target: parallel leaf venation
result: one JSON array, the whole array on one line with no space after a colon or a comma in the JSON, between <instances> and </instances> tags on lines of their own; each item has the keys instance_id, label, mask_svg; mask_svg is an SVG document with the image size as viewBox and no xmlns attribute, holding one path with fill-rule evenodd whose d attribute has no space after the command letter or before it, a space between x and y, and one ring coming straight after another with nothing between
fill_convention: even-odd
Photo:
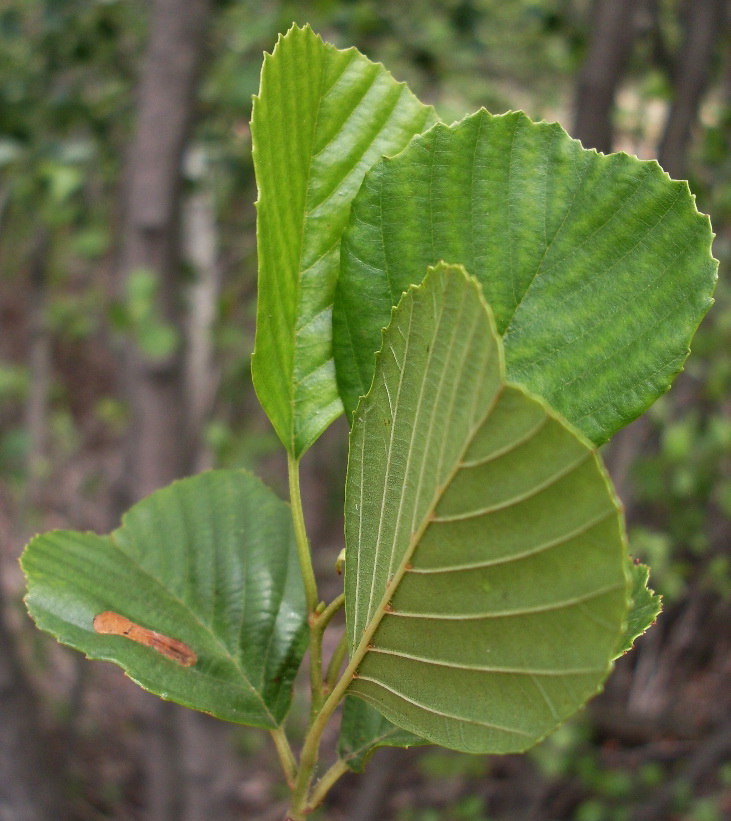
<instances>
[{"instance_id":1,"label":"parallel leaf venation","mask_svg":"<svg viewBox=\"0 0 731 821\"><path fill-rule=\"evenodd\" d=\"M620 590L625 590L626 586L624 582L608 585L581 596L552 602L546 605L499 611L439 613L389 609L385 618L407 618L434 621L464 621L509 618L531 614L543 613L571 607L591 601L608 593ZM372 643L370 649L377 647Z\"/></svg>"},{"instance_id":2,"label":"parallel leaf venation","mask_svg":"<svg viewBox=\"0 0 731 821\"><path fill-rule=\"evenodd\" d=\"M255 98L252 120L253 153L259 193L257 205L257 239L259 255L259 295L256 344L252 365L255 388L263 406L289 453L297 459L342 411L332 356L331 316L340 255L340 237L364 173L384 154L398 153L414 135L437 120L432 109L421 104L403 84L396 83L381 65L372 63L355 49L341 51L325 43L308 28L293 27L278 43L272 55L265 57L260 94Z\"/></svg>"},{"instance_id":3,"label":"parallel leaf venation","mask_svg":"<svg viewBox=\"0 0 731 821\"><path fill-rule=\"evenodd\" d=\"M482 518L498 511L503 510L522 504L558 483L591 458L589 453L584 455L574 463L566 466L551 476L526 489L521 494L503 498L496 502L477 509L468 509L453 514L435 515L431 518L433 523L444 523Z\"/></svg>"},{"instance_id":4,"label":"parallel leaf venation","mask_svg":"<svg viewBox=\"0 0 731 821\"><path fill-rule=\"evenodd\" d=\"M465 363L472 353L473 362L484 368L498 368L496 347L484 346L484 316L474 294L465 289L454 301L451 312L440 311L433 294L426 294L423 310L432 312L432 332L429 336L411 332L413 304L407 303L397 337L383 347L389 367L374 387L386 399L389 415L385 468L377 497L381 502L376 517L378 528L375 538L375 554L373 560L376 567L386 560L385 577L391 576L404 566L416 543L409 539L399 547L398 536L403 536L408 520L408 532L413 533L433 508L435 486L443 483L463 454L452 445L450 459L449 438L443 433L444 420L455 414ZM415 405L402 395L404 380L415 375L409 355L410 345L427 347L423 368L424 379L419 381L419 390ZM410 482L416 482L416 491L410 496L399 494L397 508L391 511L385 510L390 498L389 486L393 481L391 473L400 469ZM374 574L371 583L364 617L367 624L372 620L383 594L383 573L380 579ZM429 452L428 447L416 448L416 439L426 430L424 443L438 441L431 459L423 459L422 455ZM474 425L473 417L481 392L468 393L468 423ZM432 337L442 336L448 341L440 347L429 343ZM405 465L394 451L401 448L404 441L408 443L405 449ZM390 396L389 377L395 376L395 397ZM456 345L456 328L466 344ZM361 520L369 502L362 497ZM356 589L356 614L359 609L359 589ZM440 333L443 321L448 328ZM363 453L360 464L366 464ZM428 390L436 383L436 390ZM408 362L408 371L403 365Z\"/></svg>"},{"instance_id":5,"label":"parallel leaf venation","mask_svg":"<svg viewBox=\"0 0 731 821\"><path fill-rule=\"evenodd\" d=\"M654 161L640 161L623 153L606 156L582 148L556 124L534 123L519 111L493 117L483 110L451 126L439 124L415 139L400 155L380 161L365 178L343 237L338 288L333 317L335 360L344 407L349 416L370 382L381 327L387 325L390 308L410 284L419 282L426 267L442 259L461 263L480 280L504 340L507 376L545 399L598 445L645 409L666 389L683 364L691 336L710 304L718 266L709 253L712 236L708 219L698 213L686 182L671 181ZM368 311L360 314L360 306L367 301Z\"/></svg>"},{"instance_id":6,"label":"parallel leaf venation","mask_svg":"<svg viewBox=\"0 0 731 821\"><path fill-rule=\"evenodd\" d=\"M592 447L543 404L520 388L506 384L496 329L477 283L453 265L432 268L423 285L409 290L396 309L384 336L371 389L354 414L346 496L346 613L354 674L349 690L377 707L392 722L435 743L476 751L521 749L544 734L595 691L607 673L628 603L623 563L624 542L619 507Z\"/></svg>"},{"instance_id":7,"label":"parallel leaf venation","mask_svg":"<svg viewBox=\"0 0 731 821\"><path fill-rule=\"evenodd\" d=\"M510 734L528 737L529 733L511 726L504 726L491 722L473 719L422 703L415 699L410 697L397 689L388 685L381 681L366 676L358 675L358 683L369 683L389 692L402 701L421 709L425 712L448 719L453 719L460 723L472 724L497 730ZM379 704L379 700L371 698L373 703ZM359 695L363 695L363 691L359 689Z\"/></svg>"},{"instance_id":8,"label":"parallel leaf venation","mask_svg":"<svg viewBox=\"0 0 731 821\"><path fill-rule=\"evenodd\" d=\"M279 724L289 709L292 682L304 650L306 624L304 592L296 555L288 507L250 473L234 470L208 472L162 489L133 507L123 518L121 527L108 536L57 531L35 538L24 552L22 563L28 578L27 606L36 623L62 641L94 658L113 661L141 686L176 702L237 722L272 728ZM196 654L195 664L184 668L153 649L118 635L98 634L93 627L96 615L108 611L184 643Z\"/></svg>"},{"instance_id":9,"label":"parallel leaf venation","mask_svg":"<svg viewBox=\"0 0 731 821\"><path fill-rule=\"evenodd\" d=\"M595 667L571 669L542 669L516 668L467 664L460 664L401 652L397 652L373 645L368 651L378 654L390 655L430 666L443 667L460 670L495 673L510 675L546 677L581 676L602 673L604 669Z\"/></svg>"},{"instance_id":10,"label":"parallel leaf venation","mask_svg":"<svg viewBox=\"0 0 731 821\"><path fill-rule=\"evenodd\" d=\"M571 531L566 532L548 541L541 542L522 551L496 557L477 562L455 565L443 566L412 567L407 570L410 575L437 575L453 573L469 572L513 563L515 561L542 553L551 549L570 542L575 538L584 535L597 526L616 516L616 508L612 508L600 513L596 518L585 523Z\"/></svg>"}]
</instances>

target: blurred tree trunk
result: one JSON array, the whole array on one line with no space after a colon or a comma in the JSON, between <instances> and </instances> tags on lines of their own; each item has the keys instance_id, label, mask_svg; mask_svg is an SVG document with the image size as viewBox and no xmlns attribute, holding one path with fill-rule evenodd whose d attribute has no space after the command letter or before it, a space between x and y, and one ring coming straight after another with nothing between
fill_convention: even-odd
<instances>
[{"instance_id":1,"label":"blurred tree trunk","mask_svg":"<svg viewBox=\"0 0 731 821\"><path fill-rule=\"evenodd\" d=\"M156 315L177 332L179 343L174 352L163 356L149 356L130 339L124 354L124 375L132 418L127 440L124 484L119 489L119 505L121 509L188 472L193 451L192 431L186 413L183 358L183 277L181 272L179 228L183 154L193 120L195 94L212 0L153 0L150 35L140 82L136 131L128 155L125 176L125 212L120 251L119 277L123 285L133 273L143 271L156 279ZM151 821L179 821L188 817L188 790L192 788L184 776L180 707L150 698L145 743L147 787L147 813Z\"/></svg>"},{"instance_id":2,"label":"blurred tree trunk","mask_svg":"<svg viewBox=\"0 0 731 821\"><path fill-rule=\"evenodd\" d=\"M723 30L727 12L727 0L693 0L686 4L685 38L676 61L673 80L674 98L659 148L658 159L662 167L675 179L687 177L687 156L693 127L697 121L700 103L709 83L715 50Z\"/></svg>"},{"instance_id":3,"label":"blurred tree trunk","mask_svg":"<svg viewBox=\"0 0 731 821\"><path fill-rule=\"evenodd\" d=\"M59 770L48 758L48 742L41 726L39 705L19 659L15 645L4 616L4 597L0 583L0 820L5 821L60 821L66 817L63 809Z\"/></svg>"},{"instance_id":4,"label":"blurred tree trunk","mask_svg":"<svg viewBox=\"0 0 731 821\"><path fill-rule=\"evenodd\" d=\"M179 226L183 152L189 135L194 107L194 94L205 38L205 28L211 4L210 0L154 0L151 35L140 85L137 128L129 154L126 175L126 207L121 249L121 279L142 270L157 277L157 314L183 337L183 277L181 273ZM131 343L125 353L125 377L134 417L128 439L126 481L124 507L186 473L190 460L191 443L184 400L183 350L181 344L170 356L151 357Z\"/></svg>"},{"instance_id":5,"label":"blurred tree trunk","mask_svg":"<svg viewBox=\"0 0 731 821\"><path fill-rule=\"evenodd\" d=\"M581 141L584 146L607 153L612 150L613 138L612 114L616 90L625 70L631 52L634 36L634 19L637 4L636 0L595 0L592 15L592 27L588 52L580 75L576 99L573 136Z\"/></svg>"},{"instance_id":6,"label":"blurred tree trunk","mask_svg":"<svg viewBox=\"0 0 731 821\"><path fill-rule=\"evenodd\" d=\"M213 341L213 328L216 317L222 277L218 258L219 238L213 194L210 186L206 184L206 155L201 148L192 148L186 159L186 169L195 189L185 198L182 215L184 256L194 275L186 294L189 307L187 321L185 373L186 407L192 430L196 433L202 430L213 409L219 382L219 370L215 357ZM212 467L210 454L196 435L197 446L191 454L193 471L198 472Z\"/></svg>"},{"instance_id":7,"label":"blurred tree trunk","mask_svg":"<svg viewBox=\"0 0 731 821\"><path fill-rule=\"evenodd\" d=\"M48 740L42 724L42 710L22 663L12 631L6 619L2 568L0 564L0 821L57 821L65 817L62 800L62 774L48 754ZM37 502L47 458L48 396L50 389L50 338L45 324L46 302L46 261L48 246L48 233L44 225L36 230L31 249L28 318L30 331L29 352L30 391L26 405L26 426L30 442L26 465L26 486L19 507L18 522L24 522L27 508Z\"/></svg>"},{"instance_id":8,"label":"blurred tree trunk","mask_svg":"<svg viewBox=\"0 0 731 821\"><path fill-rule=\"evenodd\" d=\"M25 421L29 439L29 448L26 460L27 481L19 515L20 522L24 522L28 507L32 507L38 503L48 460L49 400L52 379L51 350L51 338L46 321L47 305L47 259L49 248L49 234L46 225L41 225L36 230L31 252L28 318L30 335L28 363L30 375L30 382Z\"/></svg>"},{"instance_id":9,"label":"blurred tree trunk","mask_svg":"<svg viewBox=\"0 0 731 821\"><path fill-rule=\"evenodd\" d=\"M194 274L186 294L188 305L185 366L185 400L189 424L194 432L199 432L212 412L219 381L219 369L215 357L212 331L216 316L222 276L218 256L219 241L213 192L206 180L206 156L202 149L194 146L186 155L186 172L193 189L184 199L182 215L183 237L182 248L186 262ZM233 821L231 796L235 796L241 775L238 761L232 756L230 740L231 725L193 710L180 710L178 727L183 745L182 765L186 784L187 800L184 814L178 821L202 821L209 818L219 821ZM211 454L196 435L197 444L190 453L192 471L198 472L212 467Z\"/></svg>"}]
</instances>

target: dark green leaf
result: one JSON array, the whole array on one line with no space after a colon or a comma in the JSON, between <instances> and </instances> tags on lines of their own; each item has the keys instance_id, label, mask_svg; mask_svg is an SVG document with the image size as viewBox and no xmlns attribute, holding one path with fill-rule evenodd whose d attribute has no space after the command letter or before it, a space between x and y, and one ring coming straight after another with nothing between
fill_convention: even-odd
<instances>
[{"instance_id":1,"label":"dark green leaf","mask_svg":"<svg viewBox=\"0 0 731 821\"><path fill-rule=\"evenodd\" d=\"M231 721L269 728L277 726L286 715L291 697L292 681L301 660L306 639L304 592L294 545L289 508L252 474L238 470L213 471L174 483L135 505L125 516L121 527L107 536L58 530L32 539L22 556L22 566L28 580L27 608L39 627L92 658L113 661L141 686L162 697ZM94 630L94 618L108 610L144 628L184 643L197 659L188 668L154 649L119 635L101 635Z\"/></svg>"},{"instance_id":2,"label":"dark green leaf","mask_svg":"<svg viewBox=\"0 0 731 821\"><path fill-rule=\"evenodd\" d=\"M341 271L334 313L334 351L341 394L349 416L370 385L381 332L405 288L420 281L427 266L441 260L463 264L481 283L504 343L508 378L548 400L555 409L598 445L645 410L670 384L686 358L691 337L710 304L718 267L710 253L712 235L708 219L697 212L686 182L672 182L654 161L644 162L625 154L604 155L584 149L556 124L533 123L521 112L495 116L482 111L452 126L438 125L415 140L397 157L380 161L368 175L354 203L349 225L343 237Z\"/></svg>"}]
</instances>

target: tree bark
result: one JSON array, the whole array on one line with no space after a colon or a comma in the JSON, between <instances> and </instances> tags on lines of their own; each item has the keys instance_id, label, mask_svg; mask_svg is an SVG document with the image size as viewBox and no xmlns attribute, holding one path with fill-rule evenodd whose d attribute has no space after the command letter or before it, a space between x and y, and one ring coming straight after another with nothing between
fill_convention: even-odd
<instances>
[{"instance_id":1,"label":"tree bark","mask_svg":"<svg viewBox=\"0 0 731 821\"><path fill-rule=\"evenodd\" d=\"M29 330L29 356L30 386L26 407L25 425L29 438L29 448L26 460L27 482L19 513L19 522L24 522L28 507L32 507L38 503L48 460L49 399L52 379L51 350L51 339L46 320L47 301L46 262L49 249L48 229L43 225L36 230L30 261L30 282L28 312Z\"/></svg>"},{"instance_id":2,"label":"tree bark","mask_svg":"<svg viewBox=\"0 0 731 821\"><path fill-rule=\"evenodd\" d=\"M692 0L687 6L687 17L684 42L675 64L674 89L675 93L659 148L658 159L662 167L674 178L685 178L687 174L687 158L693 127L697 120L700 103L708 85L715 48L723 30L727 11L726 0Z\"/></svg>"},{"instance_id":3,"label":"tree bark","mask_svg":"<svg viewBox=\"0 0 731 821\"><path fill-rule=\"evenodd\" d=\"M150 35L140 83L137 124L128 159L125 177L125 209L118 275L122 284L134 272L143 269L157 280L157 314L183 337L183 278L181 274L179 230L182 157L193 120L196 87L212 0L155 0L152 6ZM186 410L182 344L175 352L162 358L148 356L130 339L124 352L124 376L132 417L126 445L126 466L123 484L117 491L120 510L188 472L192 451L189 425ZM178 706L152 699L148 700L145 743L148 817L153 821L177 821L186 816L187 798L181 747L182 733Z\"/></svg>"},{"instance_id":4,"label":"tree bark","mask_svg":"<svg viewBox=\"0 0 731 821\"><path fill-rule=\"evenodd\" d=\"M183 249L186 260L194 272L194 280L188 288L187 346L185 364L186 404L193 443L197 445L192 467L197 472L211 467L210 453L197 442L198 434L213 409L219 381L219 370L214 356L213 333L222 279L218 258L218 234L212 190L205 183L206 158L202 148L189 151L186 161L189 176L195 183L195 191L186 198L183 206L182 223L184 231Z\"/></svg>"},{"instance_id":5,"label":"tree bark","mask_svg":"<svg viewBox=\"0 0 731 821\"><path fill-rule=\"evenodd\" d=\"M154 0L150 40L140 85L137 129L130 151L126 179L126 209L121 255L121 278L143 268L157 277L159 315L182 334L182 279L180 269L179 228L182 154L190 132L194 108L194 92L204 45L205 27L211 4L210 0ZM128 439L125 506L187 472L189 438L184 402L183 349L163 359L148 357L132 344L126 352L125 378L132 405L133 422Z\"/></svg>"},{"instance_id":6,"label":"tree bark","mask_svg":"<svg viewBox=\"0 0 731 821\"><path fill-rule=\"evenodd\" d=\"M5 614L2 561L0 557L0 821L58 821L65 816L62 800L62 776L58 766L50 760L47 736L41 723L42 710L19 656L13 634ZM42 225L36 232L31 251L29 300L28 309L30 332L28 364L31 376L31 386L26 408L26 427L31 441L26 464L27 474L25 491L19 506L18 522L23 522L28 508L36 502L41 485L47 456L48 395L50 388L50 339L45 323L45 275L48 240L48 230Z\"/></svg>"},{"instance_id":7,"label":"tree bark","mask_svg":"<svg viewBox=\"0 0 731 821\"><path fill-rule=\"evenodd\" d=\"M616 90L624 72L630 55L634 38L634 22L637 0L594 0L592 29L588 53L580 75L576 98L573 136L581 141L584 146L607 153L612 150L613 140L612 115Z\"/></svg>"},{"instance_id":8,"label":"tree bark","mask_svg":"<svg viewBox=\"0 0 731 821\"><path fill-rule=\"evenodd\" d=\"M23 669L4 615L4 594L0 583L0 820L5 821L60 821L65 818L58 766L49 760L48 741L39 720L40 712L39 705Z\"/></svg>"}]
</instances>

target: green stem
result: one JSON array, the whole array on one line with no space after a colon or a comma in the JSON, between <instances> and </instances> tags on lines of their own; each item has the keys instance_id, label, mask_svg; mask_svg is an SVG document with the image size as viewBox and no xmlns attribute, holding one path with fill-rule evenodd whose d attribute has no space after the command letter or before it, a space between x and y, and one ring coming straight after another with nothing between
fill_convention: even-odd
<instances>
[{"instance_id":1,"label":"green stem","mask_svg":"<svg viewBox=\"0 0 731 821\"><path fill-rule=\"evenodd\" d=\"M291 509L298 556L305 589L308 614L314 614L318 604L318 595L310 548L306 533L300 490L299 471L299 461L288 455L288 474Z\"/></svg>"},{"instance_id":2,"label":"green stem","mask_svg":"<svg viewBox=\"0 0 731 821\"><path fill-rule=\"evenodd\" d=\"M343 675L312 720L301 751L298 776L292 794L290 811L296 820L297 813L302 814L306 811L308 794L315 767L317 763L321 736L330 718L342 699L362 659L360 655L350 662Z\"/></svg>"},{"instance_id":3,"label":"green stem","mask_svg":"<svg viewBox=\"0 0 731 821\"><path fill-rule=\"evenodd\" d=\"M347 632L344 632L329 662L325 679L327 692L332 691L337 682L340 669L347 652L348 641L347 638Z\"/></svg>"},{"instance_id":4,"label":"green stem","mask_svg":"<svg viewBox=\"0 0 731 821\"><path fill-rule=\"evenodd\" d=\"M322 705L326 695L323 677L322 650L324 631L333 617L344 604L344 594L341 594L310 621L310 656L317 668L317 690L313 682L310 722L314 720L315 715Z\"/></svg>"},{"instance_id":5,"label":"green stem","mask_svg":"<svg viewBox=\"0 0 731 821\"><path fill-rule=\"evenodd\" d=\"M290 499L297 551L305 589L309 628L309 642L311 701L310 724L314 720L314 716L322 701L323 695L322 651L322 634L317 628L319 600L309 544L306 532L300 491L299 472L299 462L288 455L288 464Z\"/></svg>"},{"instance_id":6,"label":"green stem","mask_svg":"<svg viewBox=\"0 0 731 821\"><path fill-rule=\"evenodd\" d=\"M297 552L305 589L310 634L309 647L310 663L311 707L309 725L299 762L299 767L295 769L290 808L288 817L293 821L304 819L308 812L310 787L318 758L320 741L324 728L340 700L349 681L341 681L325 701L323 692L322 641L324 629L345 602L343 593L321 610L309 543L307 538L301 499L299 475L299 461L288 455L288 465L290 500ZM329 780L323 783L325 776L316 789L319 801L323 800L326 791L342 773L332 768L325 775ZM290 765L286 752L281 744L287 740L274 738L286 773ZM337 690L337 699L333 698Z\"/></svg>"},{"instance_id":7,"label":"green stem","mask_svg":"<svg viewBox=\"0 0 731 821\"><path fill-rule=\"evenodd\" d=\"M310 800L306 811L311 812L319 806L324 800L327 794L332 787L339 779L343 775L349 771L347 764L343 760L338 760L329 768L315 786L310 797Z\"/></svg>"},{"instance_id":8,"label":"green stem","mask_svg":"<svg viewBox=\"0 0 731 821\"><path fill-rule=\"evenodd\" d=\"M282 725L270 731L270 733L275 745L281 766L288 784L292 788L296 782L297 774L297 765Z\"/></svg>"},{"instance_id":9,"label":"green stem","mask_svg":"<svg viewBox=\"0 0 731 821\"><path fill-rule=\"evenodd\" d=\"M344 593L341 593L320 613L317 619L316 628L323 632L336 613L344 606L345 598Z\"/></svg>"},{"instance_id":10,"label":"green stem","mask_svg":"<svg viewBox=\"0 0 731 821\"><path fill-rule=\"evenodd\" d=\"M343 674L312 720L304 741L300 757L300 765L297 780L292 793L292 812L304 813L307 805L306 797L309 792L311 782L318 757L321 736L328 721L344 696L347 689L356 675L359 666L370 645L373 635L380 625L381 618L372 618L362 635ZM407 563L404 559L393 580L393 589L396 589L407 569ZM423 532L430 523L429 518L425 518L424 522L412 539L411 546L418 544ZM387 588L377 611L382 616L388 604L390 592Z\"/></svg>"},{"instance_id":11,"label":"green stem","mask_svg":"<svg viewBox=\"0 0 731 821\"><path fill-rule=\"evenodd\" d=\"M319 710L324 698L323 692L324 686L322 666L322 634L316 627L311 625L310 630L309 648L310 660L311 705L310 716L310 725L314 720L315 714Z\"/></svg>"}]
</instances>

